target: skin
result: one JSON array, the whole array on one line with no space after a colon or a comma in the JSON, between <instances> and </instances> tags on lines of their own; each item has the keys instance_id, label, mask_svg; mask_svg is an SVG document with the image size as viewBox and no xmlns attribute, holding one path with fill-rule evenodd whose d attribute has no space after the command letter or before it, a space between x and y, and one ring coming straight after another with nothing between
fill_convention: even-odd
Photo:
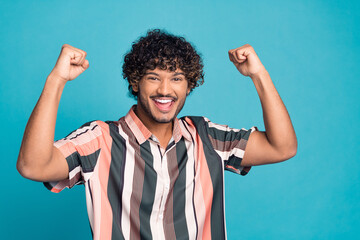
<instances>
[{"instance_id":1,"label":"skin","mask_svg":"<svg viewBox=\"0 0 360 240\"><path fill-rule=\"evenodd\" d=\"M68 178L68 166L65 158L58 149L53 146L56 119L60 98L66 83L76 78L90 66L86 56L86 51L64 44L54 68L47 78L44 88L27 124L17 162L17 168L20 174L26 178L38 181L56 181ZM297 139L288 113L268 73L252 47L248 44L229 51L229 57L240 73L251 78L257 91L262 105L265 128L266 132L256 131L251 134L248 141L245 154L241 166L252 166L280 162L295 156L297 149ZM156 69L147 73L133 89L138 92L138 106L135 111L138 116L149 130L158 138L162 147L166 147L172 135L172 121L180 111L190 90L187 82L181 71L171 72ZM154 102L154 98L167 99L174 99L173 105L165 111L158 108Z\"/></svg>"},{"instance_id":2,"label":"skin","mask_svg":"<svg viewBox=\"0 0 360 240\"><path fill-rule=\"evenodd\" d=\"M148 70L144 77L139 81L138 85L133 85L133 90L138 93L138 103L135 112L140 119L149 130L159 139L161 147L166 148L170 139L171 139L172 133L173 121L184 106L186 98L190 91L188 84L183 72L181 70L177 70L174 72L161 70L157 68L153 70ZM155 101L156 99L167 100L172 100L173 103L170 109L165 111L158 108Z\"/></svg>"},{"instance_id":3,"label":"skin","mask_svg":"<svg viewBox=\"0 0 360 240\"><path fill-rule=\"evenodd\" d=\"M56 117L61 95L66 83L76 78L89 67L89 63L86 57L86 52L65 43L62 47L59 57L53 69L46 80L44 88L26 126L17 162L17 169L22 176L29 179L37 181L56 181L64 179L68 177L68 166L64 157L60 151L53 146Z\"/></svg>"},{"instance_id":4,"label":"skin","mask_svg":"<svg viewBox=\"0 0 360 240\"><path fill-rule=\"evenodd\" d=\"M229 50L229 59L235 66L239 72L245 76L249 76L253 82L259 96L262 106L264 123L266 132L256 131L251 134L248 140L246 151L241 164L243 166L253 166L280 162L288 159L296 155L297 149L297 138L288 113L285 106L280 97L268 73L255 52L252 46L248 44L235 49Z\"/></svg>"}]
</instances>

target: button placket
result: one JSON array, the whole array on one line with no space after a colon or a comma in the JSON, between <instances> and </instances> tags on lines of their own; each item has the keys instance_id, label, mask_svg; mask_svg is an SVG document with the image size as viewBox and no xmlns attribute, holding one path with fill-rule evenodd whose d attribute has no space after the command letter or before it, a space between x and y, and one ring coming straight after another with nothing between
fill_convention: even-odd
<instances>
[{"instance_id":1,"label":"button placket","mask_svg":"<svg viewBox=\"0 0 360 240\"><path fill-rule=\"evenodd\" d=\"M162 195L160 203L160 207L158 217L159 220L162 221L164 217L164 213L165 205L169 192L170 188L170 178L165 176L169 176L168 170L167 157L167 153L176 145L173 145L173 146L162 153L161 150L162 150L159 146L159 150L162 157L161 158L161 173L162 177L161 181L162 185Z\"/></svg>"},{"instance_id":2,"label":"button placket","mask_svg":"<svg viewBox=\"0 0 360 240\"><path fill-rule=\"evenodd\" d=\"M161 168L162 174L163 177L161 183L162 181L162 197L160 206L159 219L162 220L163 218L163 216L165 204L167 197L167 191L165 185L166 187L166 177L165 177L167 173L165 171L167 170L166 167L167 164L166 163L167 159L165 153L162 158Z\"/></svg>"}]
</instances>

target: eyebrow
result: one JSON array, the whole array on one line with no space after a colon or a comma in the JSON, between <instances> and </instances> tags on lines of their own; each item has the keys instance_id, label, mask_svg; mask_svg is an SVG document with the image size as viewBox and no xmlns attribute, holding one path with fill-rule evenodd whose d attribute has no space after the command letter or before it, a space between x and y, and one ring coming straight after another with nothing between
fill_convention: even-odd
<instances>
[{"instance_id":1,"label":"eyebrow","mask_svg":"<svg viewBox=\"0 0 360 240\"><path fill-rule=\"evenodd\" d=\"M185 74L181 72L178 72L173 75L174 76L181 75L185 76Z\"/></svg>"},{"instance_id":2,"label":"eyebrow","mask_svg":"<svg viewBox=\"0 0 360 240\"><path fill-rule=\"evenodd\" d=\"M160 76L160 75L154 72L149 72L145 73L145 75L154 74L152 75ZM185 74L181 72L177 72L172 75L175 76L181 75L185 76Z\"/></svg>"},{"instance_id":3,"label":"eyebrow","mask_svg":"<svg viewBox=\"0 0 360 240\"><path fill-rule=\"evenodd\" d=\"M152 74L158 76L160 75L154 72L148 72L144 74L147 75Z\"/></svg>"}]
</instances>

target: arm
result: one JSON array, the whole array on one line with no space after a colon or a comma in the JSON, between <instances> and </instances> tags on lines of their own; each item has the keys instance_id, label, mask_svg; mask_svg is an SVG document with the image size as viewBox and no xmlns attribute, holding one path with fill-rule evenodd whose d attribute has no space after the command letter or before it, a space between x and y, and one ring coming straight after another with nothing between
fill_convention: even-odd
<instances>
[{"instance_id":1,"label":"arm","mask_svg":"<svg viewBox=\"0 0 360 240\"><path fill-rule=\"evenodd\" d=\"M254 50L250 45L247 44L239 48L228 51L230 59L238 69L240 73L251 78L254 84L260 99L263 111L264 124L266 130L265 132L255 131L249 137L245 153L241 165L244 166L250 166L281 162L295 156L297 149L297 141L294 129L292 125L291 120L285 106L280 97L267 71L260 61Z\"/></svg>"},{"instance_id":2,"label":"arm","mask_svg":"<svg viewBox=\"0 0 360 240\"><path fill-rule=\"evenodd\" d=\"M68 166L64 157L58 149L53 146L55 127L57 112L62 92L67 81L73 80L89 67L89 62L85 59L86 52L66 44L62 48L60 55L54 68L47 78L44 88L38 101L30 117L25 130L22 143L19 154L17 164L17 169L22 176L29 179L37 181L53 181L62 180L68 177Z\"/></svg>"}]
</instances>

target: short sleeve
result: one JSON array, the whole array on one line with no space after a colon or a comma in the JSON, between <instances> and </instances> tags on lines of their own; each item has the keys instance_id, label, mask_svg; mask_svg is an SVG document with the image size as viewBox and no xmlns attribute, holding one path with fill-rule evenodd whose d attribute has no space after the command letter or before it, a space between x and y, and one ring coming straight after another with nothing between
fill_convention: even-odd
<instances>
[{"instance_id":1,"label":"short sleeve","mask_svg":"<svg viewBox=\"0 0 360 240\"><path fill-rule=\"evenodd\" d=\"M215 150L224 162L224 169L244 176L250 171L251 167L242 167L241 162L245 153L248 140L251 133L259 129L255 126L248 129L243 128L239 129L231 128L226 125L222 125L211 122L208 118L204 118L207 123L209 138Z\"/></svg>"},{"instance_id":2,"label":"short sleeve","mask_svg":"<svg viewBox=\"0 0 360 240\"><path fill-rule=\"evenodd\" d=\"M89 179L96 165L101 150L102 136L100 121L93 121L85 124L64 138L54 142L54 146L59 149L66 159L69 169L69 175L67 179L55 182L44 182L44 185L51 191L57 193L61 191L65 188L71 188L75 185L84 183Z\"/></svg>"}]
</instances>

